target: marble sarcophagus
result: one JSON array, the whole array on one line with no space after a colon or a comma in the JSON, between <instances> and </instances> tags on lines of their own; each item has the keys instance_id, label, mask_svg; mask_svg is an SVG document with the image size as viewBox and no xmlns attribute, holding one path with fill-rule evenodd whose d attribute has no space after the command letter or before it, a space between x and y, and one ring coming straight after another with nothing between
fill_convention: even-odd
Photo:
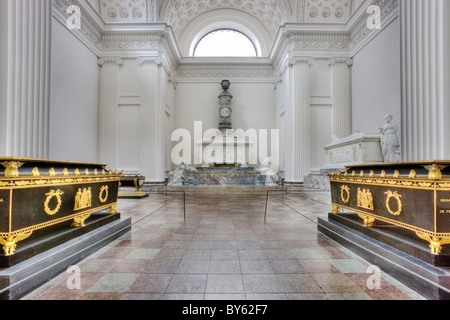
<instances>
[{"instance_id":1,"label":"marble sarcophagus","mask_svg":"<svg viewBox=\"0 0 450 320\"><path fill-rule=\"evenodd\" d=\"M120 217L116 208L119 184L121 173L107 169L105 164L48 160L10 157L1 157L0 162L0 242L3 246L3 252L0 256L0 264L8 266L42 251L52 245L45 241L70 229L82 229L85 225L86 220L94 213L104 209L105 215L110 216L99 225L105 224ZM13 257L23 243L28 243L34 238L39 239L40 249L32 249L21 259L11 259L5 262L5 257Z\"/></svg>"},{"instance_id":2,"label":"marble sarcophagus","mask_svg":"<svg viewBox=\"0 0 450 320\"><path fill-rule=\"evenodd\" d=\"M344 210L354 212L361 218L365 226L371 228L381 224L395 226L402 230L408 230L417 240L422 239L428 242L432 255L436 256L440 255L444 245L450 243L450 161L428 161L422 162L386 163L375 164L347 166L345 172L337 172L327 173L330 179L332 207L331 215L335 214L340 215ZM444 254L449 254L447 249Z\"/></svg>"}]
</instances>

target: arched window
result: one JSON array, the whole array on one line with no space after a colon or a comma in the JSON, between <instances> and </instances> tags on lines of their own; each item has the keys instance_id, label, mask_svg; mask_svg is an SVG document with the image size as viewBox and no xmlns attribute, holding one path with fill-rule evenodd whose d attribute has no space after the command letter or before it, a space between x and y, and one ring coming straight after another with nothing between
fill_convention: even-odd
<instances>
[{"instance_id":1,"label":"arched window","mask_svg":"<svg viewBox=\"0 0 450 320\"><path fill-rule=\"evenodd\" d=\"M218 29L207 34L199 41L194 51L194 56L204 56L224 57L222 56L231 57L253 57L257 56L257 51L253 43L245 34L233 29Z\"/></svg>"}]
</instances>

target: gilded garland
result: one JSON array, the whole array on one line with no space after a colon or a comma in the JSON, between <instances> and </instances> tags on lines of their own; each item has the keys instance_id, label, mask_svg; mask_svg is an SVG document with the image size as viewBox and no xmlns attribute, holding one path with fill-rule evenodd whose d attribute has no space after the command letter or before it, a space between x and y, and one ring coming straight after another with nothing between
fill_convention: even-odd
<instances>
[{"instance_id":1,"label":"gilded garland","mask_svg":"<svg viewBox=\"0 0 450 320\"><path fill-rule=\"evenodd\" d=\"M347 186L342 186L341 189L341 200L342 200L344 204L348 204L350 200L350 188Z\"/></svg>"},{"instance_id":2,"label":"gilded garland","mask_svg":"<svg viewBox=\"0 0 450 320\"><path fill-rule=\"evenodd\" d=\"M44 203L44 208L45 212L49 215L53 215L57 213L59 210L61 206L62 200L61 201L61 196L64 192L58 189L57 191L52 190L48 193L46 195L47 197ZM49 208L49 204L50 200L54 197L56 197L57 203L56 207L53 210Z\"/></svg>"},{"instance_id":3,"label":"gilded garland","mask_svg":"<svg viewBox=\"0 0 450 320\"><path fill-rule=\"evenodd\" d=\"M395 215L393 216L398 216L401 214L402 208L402 204L401 197L402 197L397 191L393 192L389 190L386 192L385 193L387 196L385 204L386 204L386 208L390 214ZM397 202L397 211L393 211L390 206L390 200L393 198L395 198Z\"/></svg>"},{"instance_id":4,"label":"gilded garland","mask_svg":"<svg viewBox=\"0 0 450 320\"><path fill-rule=\"evenodd\" d=\"M101 187L99 195L99 199L101 203L105 203L107 201L108 195L108 188L109 190L108 186L105 185Z\"/></svg>"}]
</instances>

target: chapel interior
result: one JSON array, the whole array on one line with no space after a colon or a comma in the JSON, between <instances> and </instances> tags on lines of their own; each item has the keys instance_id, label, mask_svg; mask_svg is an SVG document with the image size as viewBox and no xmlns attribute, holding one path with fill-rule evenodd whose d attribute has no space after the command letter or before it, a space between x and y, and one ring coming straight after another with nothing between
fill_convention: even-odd
<instances>
[{"instance_id":1,"label":"chapel interior","mask_svg":"<svg viewBox=\"0 0 450 320\"><path fill-rule=\"evenodd\" d=\"M450 219L450 159L450 3L446 0L0 0L0 244L0 277L10 284L0 287L0 299L51 300L419 300L450 299ZM68 231L56 230L63 223Z\"/></svg>"}]
</instances>

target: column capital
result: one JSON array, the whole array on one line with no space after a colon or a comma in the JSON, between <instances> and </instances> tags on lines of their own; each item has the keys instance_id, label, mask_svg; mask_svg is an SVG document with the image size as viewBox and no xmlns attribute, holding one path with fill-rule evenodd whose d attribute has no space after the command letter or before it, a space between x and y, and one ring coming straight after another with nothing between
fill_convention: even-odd
<instances>
[{"instance_id":1,"label":"column capital","mask_svg":"<svg viewBox=\"0 0 450 320\"><path fill-rule=\"evenodd\" d=\"M345 64L348 66L352 66L353 64L353 59L348 57L331 57L329 61L329 65L333 66L334 65Z\"/></svg>"},{"instance_id":2,"label":"column capital","mask_svg":"<svg viewBox=\"0 0 450 320\"><path fill-rule=\"evenodd\" d=\"M114 63L118 65L120 65L124 62L123 61L120 57L100 57L97 62L99 66L102 66L107 63Z\"/></svg>"},{"instance_id":3,"label":"column capital","mask_svg":"<svg viewBox=\"0 0 450 320\"><path fill-rule=\"evenodd\" d=\"M162 64L162 58L158 56L150 56L146 57L140 57L137 59L137 63L140 65L144 64L145 63L152 63L158 65Z\"/></svg>"},{"instance_id":4,"label":"column capital","mask_svg":"<svg viewBox=\"0 0 450 320\"><path fill-rule=\"evenodd\" d=\"M305 63L310 65L314 64L314 60L313 57L303 56L299 56L301 57L290 57L289 60L289 65L302 64L302 63L305 64Z\"/></svg>"}]
</instances>

